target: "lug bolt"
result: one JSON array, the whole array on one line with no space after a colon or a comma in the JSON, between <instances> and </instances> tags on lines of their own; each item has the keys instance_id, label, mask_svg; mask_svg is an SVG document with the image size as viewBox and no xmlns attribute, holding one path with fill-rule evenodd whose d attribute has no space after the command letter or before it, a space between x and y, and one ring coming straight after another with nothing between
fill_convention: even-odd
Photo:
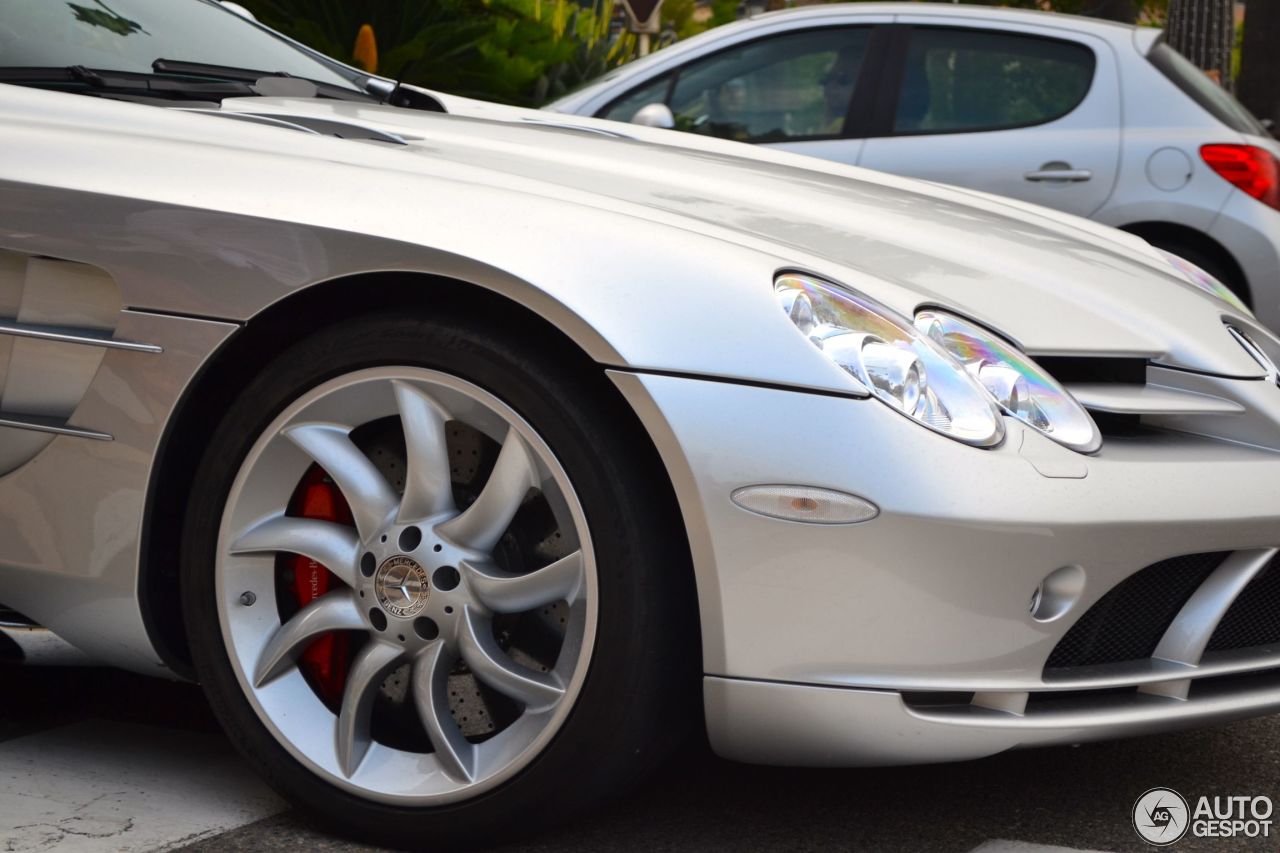
<instances>
[{"instance_id":1,"label":"lug bolt","mask_svg":"<svg viewBox=\"0 0 1280 853\"><path fill-rule=\"evenodd\" d=\"M256 601L256 595L251 591L246 591L240 596L239 600L242 605L247 607L253 605Z\"/></svg>"}]
</instances>

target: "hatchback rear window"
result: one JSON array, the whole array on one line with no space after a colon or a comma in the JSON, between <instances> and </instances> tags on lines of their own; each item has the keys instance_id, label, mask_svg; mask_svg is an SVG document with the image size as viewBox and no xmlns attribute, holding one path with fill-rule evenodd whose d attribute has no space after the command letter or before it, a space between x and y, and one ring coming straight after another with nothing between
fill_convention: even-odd
<instances>
[{"instance_id":1,"label":"hatchback rear window","mask_svg":"<svg viewBox=\"0 0 1280 853\"><path fill-rule=\"evenodd\" d=\"M1200 69L1161 39L1148 54L1148 59L1166 77L1195 102L1225 125L1236 132L1266 137L1270 135L1260 122L1244 106Z\"/></svg>"},{"instance_id":2,"label":"hatchback rear window","mask_svg":"<svg viewBox=\"0 0 1280 853\"><path fill-rule=\"evenodd\" d=\"M1077 43L1007 32L953 28L917 28L912 30L893 128L895 134L953 133L1004 129L1046 123L1066 115L1079 105L1090 89L1095 67L1094 51Z\"/></svg>"}]
</instances>

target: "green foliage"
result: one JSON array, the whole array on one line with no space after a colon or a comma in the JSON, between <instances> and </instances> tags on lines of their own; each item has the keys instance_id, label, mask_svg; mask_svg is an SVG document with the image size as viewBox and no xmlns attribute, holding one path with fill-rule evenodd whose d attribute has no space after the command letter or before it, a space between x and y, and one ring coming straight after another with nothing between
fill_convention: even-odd
<instances>
[{"instance_id":1,"label":"green foliage","mask_svg":"<svg viewBox=\"0 0 1280 853\"><path fill-rule=\"evenodd\" d=\"M409 3L398 0L365 0L359 3L337 0L241 0L260 21L313 48L346 63L355 64L353 52L358 31L364 23L374 28L380 56L378 72L394 78L407 71L406 79L449 91L464 91L481 71L474 58L475 49L489 29L481 14L484 8L480 0L437 0Z\"/></svg>"},{"instance_id":2,"label":"green foliage","mask_svg":"<svg viewBox=\"0 0 1280 853\"><path fill-rule=\"evenodd\" d=\"M478 45L479 54L496 79L491 93L503 101L536 105L546 102L632 58L635 52L635 37L625 33L610 35L610 22L614 13L614 0L598 0L594 6L584 8L571 0L485 0L494 27Z\"/></svg>"},{"instance_id":3,"label":"green foliage","mask_svg":"<svg viewBox=\"0 0 1280 853\"><path fill-rule=\"evenodd\" d=\"M614 0L595 0L595 5L584 7L570 0L363 0L241 0L262 22L334 58L352 64L356 35L363 23L373 26L380 57L378 73L451 93L534 107L634 57L635 37L625 33L610 36L609 23L614 11Z\"/></svg>"}]
</instances>

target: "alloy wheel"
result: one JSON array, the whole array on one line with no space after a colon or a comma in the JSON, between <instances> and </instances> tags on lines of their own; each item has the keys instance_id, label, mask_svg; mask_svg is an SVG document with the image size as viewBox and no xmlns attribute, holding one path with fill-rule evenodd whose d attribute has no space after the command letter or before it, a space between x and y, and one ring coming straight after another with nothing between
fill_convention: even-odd
<instances>
[{"instance_id":1,"label":"alloy wheel","mask_svg":"<svg viewBox=\"0 0 1280 853\"><path fill-rule=\"evenodd\" d=\"M229 492L219 534L216 584L219 621L233 671L255 713L277 740L298 760L333 784L368 799L402 805L433 805L467 799L510 778L541 752L570 713L586 674L595 635L597 605L594 557L583 510L567 476L551 449L521 416L486 390L453 376L415 367L380 367L345 374L304 393L274 420L250 449ZM337 635L352 642L339 698L327 703L299 663L304 651L318 638ZM288 509L300 481L319 466L349 506L352 525L295 516ZM278 580L281 555L300 555L323 565L338 581L305 606L291 605ZM480 482L463 495L451 457L451 442L460 434L473 434L497 454ZM460 679L505 708L482 733L468 729L458 718L456 687ZM382 471L360 438L390 425L403 445L402 490ZM378 710L395 680L420 737L404 740ZM521 544L513 519L535 504L555 548ZM540 653L532 654L519 646L520 625L532 620L541 625ZM513 559L512 553L539 554L533 559Z\"/></svg>"}]
</instances>

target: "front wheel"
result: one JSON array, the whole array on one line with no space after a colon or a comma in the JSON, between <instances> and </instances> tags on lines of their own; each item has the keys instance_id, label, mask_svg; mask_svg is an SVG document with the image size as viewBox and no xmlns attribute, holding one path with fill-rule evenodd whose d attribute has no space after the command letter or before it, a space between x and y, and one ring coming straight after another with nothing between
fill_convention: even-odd
<instances>
[{"instance_id":1,"label":"front wheel","mask_svg":"<svg viewBox=\"0 0 1280 853\"><path fill-rule=\"evenodd\" d=\"M563 819L622 787L650 768L680 733L698 647L688 644L687 558L676 554L665 508L594 375L502 340L465 323L383 317L357 321L319 332L266 366L220 423L195 481L184 533L183 602L194 663L217 716L248 758L296 806L340 831L396 846L483 843Z\"/></svg>"}]
</instances>

